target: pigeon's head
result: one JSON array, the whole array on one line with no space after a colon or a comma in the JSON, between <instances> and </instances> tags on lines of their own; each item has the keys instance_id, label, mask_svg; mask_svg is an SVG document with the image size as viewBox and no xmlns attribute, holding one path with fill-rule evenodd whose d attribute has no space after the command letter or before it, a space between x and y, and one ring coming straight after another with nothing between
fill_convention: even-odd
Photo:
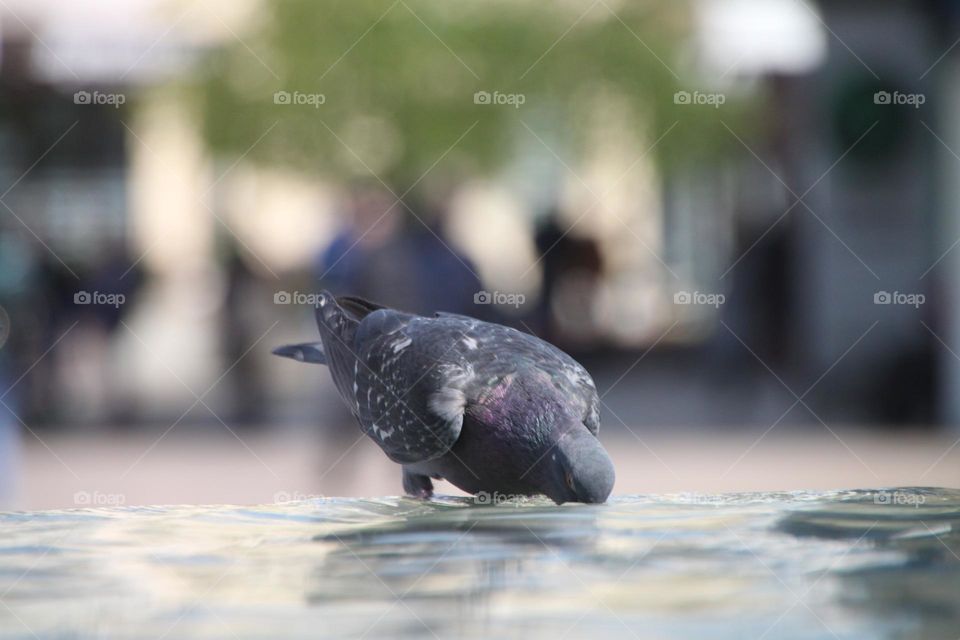
<instances>
[{"instance_id":1,"label":"pigeon's head","mask_svg":"<svg viewBox=\"0 0 960 640\"><path fill-rule=\"evenodd\" d=\"M542 491L559 505L565 502L604 503L612 491L615 479L614 466L608 454L596 437L581 425L562 433L557 442L555 449L550 456L550 472L546 474L547 485Z\"/></svg>"}]
</instances>

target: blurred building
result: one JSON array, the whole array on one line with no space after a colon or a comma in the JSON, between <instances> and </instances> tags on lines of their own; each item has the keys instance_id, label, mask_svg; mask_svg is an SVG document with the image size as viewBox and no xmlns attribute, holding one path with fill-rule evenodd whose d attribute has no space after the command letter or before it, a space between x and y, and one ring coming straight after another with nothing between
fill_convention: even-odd
<instances>
[{"instance_id":1,"label":"blurred building","mask_svg":"<svg viewBox=\"0 0 960 640\"><path fill-rule=\"evenodd\" d=\"M579 160L576 180L535 140L505 167L501 180L466 180L444 201L443 230L425 230L403 210L409 234L375 248L426 255L447 241L487 290L525 295L529 305L476 310L550 337L589 363L614 410L643 424L770 424L801 393L817 416L797 407L786 422L960 423L960 316L951 285L959 267L956 166L960 135L955 116L957 12L950 3L753 1L693 2L699 30L689 49L699 66L704 90L744 95L757 102L760 117L752 131L731 131L737 151L727 163L662 173L650 159L638 163L636 176L620 184L618 172L656 139L598 125L594 155ZM270 362L266 347L311 330L309 308L274 304L276 294L312 292L338 256L318 271L317 260L347 226L344 184L209 155L187 99L168 86L196 57L241 36L257 5L221 2L181 7L147 2L11 3L2 16L0 55L0 203L2 303L15 329L3 353L10 383L36 362L37 369L17 385L18 406L33 423L145 423L175 420L216 425L221 413L243 421L314 419L318 408L309 382ZM72 296L89 289L128 297L131 305L90 315ZM925 296L921 306L874 303L884 293ZM379 272L365 281L401 298L402 287ZM925 97L921 105L877 102L877 95ZM686 295L723 296L720 304L686 304ZM408 306L437 306L437 297L408 295ZM270 65L252 50L250 64ZM459 270L451 263L426 274Z\"/></svg>"}]
</instances>

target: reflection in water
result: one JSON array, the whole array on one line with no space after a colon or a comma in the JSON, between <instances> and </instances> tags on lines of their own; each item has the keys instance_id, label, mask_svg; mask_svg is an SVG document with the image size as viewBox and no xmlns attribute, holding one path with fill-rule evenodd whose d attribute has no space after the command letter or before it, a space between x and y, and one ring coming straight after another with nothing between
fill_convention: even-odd
<instances>
[{"instance_id":1,"label":"reflection in water","mask_svg":"<svg viewBox=\"0 0 960 640\"><path fill-rule=\"evenodd\" d=\"M621 497L604 506L555 505L539 499L477 507L470 499L443 498L428 502L397 498L370 500L319 500L259 507L186 507L98 509L0 515L0 595L0 637L225 637L248 638L303 637L565 637L828 638L957 638L960 624L960 490L902 489L872 492L643 496Z\"/></svg>"},{"instance_id":2,"label":"reflection in water","mask_svg":"<svg viewBox=\"0 0 960 640\"><path fill-rule=\"evenodd\" d=\"M543 556L555 556L559 562L589 561L597 544L597 508L559 509L549 500L528 500L487 507L475 507L469 498L430 503L429 509L343 533L321 534L315 539L329 548L312 574L314 587L309 592L310 601L319 605L339 599L347 600L376 598L373 619L360 620L360 627L349 626L360 633L388 629L393 633L410 623L410 636L428 635L431 630L442 638L475 634L482 636L495 631L487 626L501 593L543 587L537 579Z\"/></svg>"},{"instance_id":3,"label":"reflection in water","mask_svg":"<svg viewBox=\"0 0 960 640\"><path fill-rule=\"evenodd\" d=\"M851 562L850 566L835 572L839 585L839 602L865 616L892 621L888 637L901 638L960 638L960 516L957 499L960 492L935 489L907 489L873 493L853 492L811 509L791 513L780 521L780 529L800 537L815 537L856 542L862 539L870 542L876 557L886 553L887 562Z\"/></svg>"}]
</instances>

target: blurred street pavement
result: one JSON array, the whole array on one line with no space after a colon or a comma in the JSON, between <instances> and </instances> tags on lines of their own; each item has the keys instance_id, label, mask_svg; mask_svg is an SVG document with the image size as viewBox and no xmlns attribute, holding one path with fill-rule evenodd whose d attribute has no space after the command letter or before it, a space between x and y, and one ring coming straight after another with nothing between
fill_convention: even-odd
<instances>
[{"instance_id":1,"label":"blurred street pavement","mask_svg":"<svg viewBox=\"0 0 960 640\"><path fill-rule=\"evenodd\" d=\"M22 442L21 473L13 504L3 507L27 510L95 506L199 503L258 504L326 496L375 496L401 494L399 467L387 460L375 445L350 426L343 429L344 437L326 443L315 429L290 429L272 432L239 432L235 437L224 428L207 427L201 436L187 425L178 425L157 442L167 428L129 433L66 434L42 433L43 443L27 433ZM780 425L757 441L767 428L717 433L672 429L601 433L617 465L616 495L643 493L756 491L898 486L960 486L960 449L955 438L945 435L887 436L856 429L834 427L836 437L823 428ZM437 493L460 494L450 484L438 482Z\"/></svg>"}]
</instances>

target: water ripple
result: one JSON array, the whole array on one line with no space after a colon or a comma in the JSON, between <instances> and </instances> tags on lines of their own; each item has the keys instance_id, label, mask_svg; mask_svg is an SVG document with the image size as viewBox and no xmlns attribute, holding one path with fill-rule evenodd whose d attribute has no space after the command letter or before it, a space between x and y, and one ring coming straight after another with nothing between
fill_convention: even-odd
<instances>
[{"instance_id":1,"label":"water ripple","mask_svg":"<svg viewBox=\"0 0 960 640\"><path fill-rule=\"evenodd\" d=\"M889 488L855 491L621 496L602 506L555 505L540 499L476 506L471 499L443 497L427 502L397 497L370 499L317 499L280 505L137 507L0 514L0 638L97 637L239 638L314 637L575 637L846 638L957 638L960 620L960 491L929 488Z\"/></svg>"}]
</instances>

